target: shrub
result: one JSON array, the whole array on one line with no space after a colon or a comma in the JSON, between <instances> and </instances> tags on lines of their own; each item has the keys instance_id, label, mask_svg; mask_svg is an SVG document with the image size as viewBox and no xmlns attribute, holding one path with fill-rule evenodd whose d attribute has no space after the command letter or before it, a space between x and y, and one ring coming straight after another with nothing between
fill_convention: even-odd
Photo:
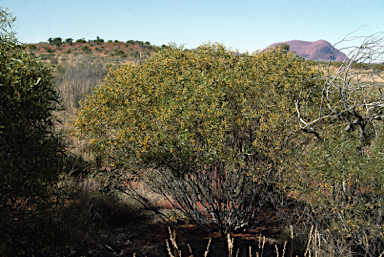
<instances>
[{"instance_id":1,"label":"shrub","mask_svg":"<svg viewBox=\"0 0 384 257\"><path fill-rule=\"evenodd\" d=\"M33 45L29 45L29 50L32 52L36 50L37 49L36 45L32 44Z\"/></svg>"},{"instance_id":2,"label":"shrub","mask_svg":"<svg viewBox=\"0 0 384 257\"><path fill-rule=\"evenodd\" d=\"M67 38L66 40L65 38L65 43L71 45L72 47L73 43L73 39L71 38Z\"/></svg>"},{"instance_id":3,"label":"shrub","mask_svg":"<svg viewBox=\"0 0 384 257\"><path fill-rule=\"evenodd\" d=\"M113 52L117 55L124 55L125 53L123 50L119 49Z\"/></svg>"},{"instance_id":4,"label":"shrub","mask_svg":"<svg viewBox=\"0 0 384 257\"><path fill-rule=\"evenodd\" d=\"M44 46L44 49L49 53L54 53L55 51L55 49L52 49L48 46Z\"/></svg>"},{"instance_id":5,"label":"shrub","mask_svg":"<svg viewBox=\"0 0 384 257\"><path fill-rule=\"evenodd\" d=\"M54 58L55 54L51 53L49 54L42 54L39 56L41 60L52 60Z\"/></svg>"},{"instance_id":6,"label":"shrub","mask_svg":"<svg viewBox=\"0 0 384 257\"><path fill-rule=\"evenodd\" d=\"M367 253L372 256L378 256L384 251L384 246L382 214L384 196L383 187L384 179L381 168L383 161L382 153L383 149L383 134L371 141L369 148L365 148L366 154L359 151L361 144L358 131L344 132L344 124L332 124L333 132L321 140L314 142L301 153L297 155L298 164L296 171L288 174L283 174L283 179L289 182L285 185L303 205L298 215L306 220L306 224L310 224L319 232L318 239L328 243L319 245L318 251L325 253L332 253L337 256L361 256Z\"/></svg>"},{"instance_id":7,"label":"shrub","mask_svg":"<svg viewBox=\"0 0 384 257\"><path fill-rule=\"evenodd\" d=\"M80 44L88 42L83 38L81 39L79 39L75 41L75 43L79 43Z\"/></svg>"},{"instance_id":8,"label":"shrub","mask_svg":"<svg viewBox=\"0 0 384 257\"><path fill-rule=\"evenodd\" d=\"M85 53L87 54L91 54L92 52L92 48L91 50L88 46L84 45L85 46L81 46L81 50Z\"/></svg>"},{"instance_id":9,"label":"shrub","mask_svg":"<svg viewBox=\"0 0 384 257\"><path fill-rule=\"evenodd\" d=\"M95 151L107 165L134 172L147 168L145 179L155 190L172 199L173 203L189 218L207 229L211 227L208 216L213 220L214 225L220 232L225 233L243 229L251 223L258 210L265 202L270 190L274 189L281 169L291 148L303 143L291 133L299 128L295 117L293 100L303 81L311 78L318 73L307 67L305 63L298 61L293 54L283 54L281 50L261 52L243 57L219 45L205 45L194 51L170 46L154 55L145 62L136 66L124 65L109 74L104 85L96 88L83 104L75 124L81 133L91 137Z\"/></svg>"},{"instance_id":10,"label":"shrub","mask_svg":"<svg viewBox=\"0 0 384 257\"><path fill-rule=\"evenodd\" d=\"M61 38L59 37L53 39L53 44L54 44L58 47L62 45L63 43Z\"/></svg>"},{"instance_id":11,"label":"shrub","mask_svg":"<svg viewBox=\"0 0 384 257\"><path fill-rule=\"evenodd\" d=\"M98 35L97 38L95 41L95 43L99 45L105 42L104 41L104 40L100 38L99 37Z\"/></svg>"},{"instance_id":12,"label":"shrub","mask_svg":"<svg viewBox=\"0 0 384 257\"><path fill-rule=\"evenodd\" d=\"M3 237L0 246L0 252L1 256L31 255L30 249L36 246L42 248L43 244L53 244L56 236L54 227L50 228L44 225L54 220L49 219L53 189L58 178L61 155L63 149L59 140L55 135L53 129L54 118L51 113L58 99L51 74L51 69L40 60L26 52L16 44L16 40L4 36L2 26L9 16L1 8L0 15L0 26L2 34L0 40L0 169L0 233Z\"/></svg>"},{"instance_id":13,"label":"shrub","mask_svg":"<svg viewBox=\"0 0 384 257\"><path fill-rule=\"evenodd\" d=\"M295 192L296 196L306 204L306 212L308 219L319 232L322 240L328 243L321 248L326 252L332 252L331 248L338 250L343 249L344 252L339 252L340 256L352 256L356 255L379 256L384 250L384 231L382 210L384 206L384 192L383 188L384 178L381 166L383 162L383 104L382 79L378 78L376 64L382 62L383 48L383 33L378 33L364 39L362 46L353 48L348 59L343 63L335 74L329 73L323 80L322 87L318 88L311 87L301 90L296 102L296 106L301 128L305 131L314 134L319 139L298 155L297 172L287 173L290 189ZM306 98L314 94L318 94L315 101ZM310 108L314 109L312 115L306 111ZM328 71L333 70L328 66Z\"/></svg>"},{"instance_id":14,"label":"shrub","mask_svg":"<svg viewBox=\"0 0 384 257\"><path fill-rule=\"evenodd\" d=\"M134 50L136 51L133 51L129 54L135 58L138 58L139 56L140 55L138 50Z\"/></svg>"}]
</instances>

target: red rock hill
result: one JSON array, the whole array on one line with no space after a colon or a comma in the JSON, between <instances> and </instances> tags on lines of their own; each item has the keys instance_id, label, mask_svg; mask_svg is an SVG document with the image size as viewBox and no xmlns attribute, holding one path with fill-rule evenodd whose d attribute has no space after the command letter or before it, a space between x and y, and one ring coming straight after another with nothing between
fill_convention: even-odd
<instances>
[{"instance_id":1,"label":"red rock hill","mask_svg":"<svg viewBox=\"0 0 384 257\"><path fill-rule=\"evenodd\" d=\"M331 53L332 51L332 61L344 61L347 56L343 53L337 49L333 49L333 46L328 42L324 40L320 40L313 42L297 40L288 41L272 44L271 47L275 47L282 44L286 43L286 44L290 45L290 51L294 51L298 55L303 57L307 60L322 61L329 61Z\"/></svg>"}]
</instances>

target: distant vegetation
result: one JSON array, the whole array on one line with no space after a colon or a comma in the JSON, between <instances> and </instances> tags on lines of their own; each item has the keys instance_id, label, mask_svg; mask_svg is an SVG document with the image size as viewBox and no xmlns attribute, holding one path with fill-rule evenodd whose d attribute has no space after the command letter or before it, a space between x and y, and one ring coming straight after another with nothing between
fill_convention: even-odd
<instances>
[{"instance_id":1,"label":"distant vegetation","mask_svg":"<svg viewBox=\"0 0 384 257\"><path fill-rule=\"evenodd\" d=\"M129 40L125 43L117 40L106 42L98 36L95 40L76 39L68 38L64 40L58 36L54 38L49 38L47 43L29 44L24 45L25 49L42 60L55 66L53 70L60 99L64 104L64 106L68 113L72 113L78 106L79 101L84 99L85 95L91 93L91 89L97 85L101 84L110 67L117 67L125 63L137 64L144 61L157 51L159 48L150 44L150 42L146 42L134 40Z\"/></svg>"},{"instance_id":2,"label":"distant vegetation","mask_svg":"<svg viewBox=\"0 0 384 257\"><path fill-rule=\"evenodd\" d=\"M353 69L364 70L369 70L384 71L384 63L360 63L355 62L357 63L352 63L351 66ZM338 68L342 66L343 64L343 62L334 62L328 63L330 62L314 61L308 61L311 65L318 66L327 66L329 65L333 67Z\"/></svg>"},{"instance_id":3,"label":"distant vegetation","mask_svg":"<svg viewBox=\"0 0 384 257\"><path fill-rule=\"evenodd\" d=\"M98 37L95 39L86 41L84 38L75 40L75 41L71 38L63 39L59 37L49 38L47 43L42 42L35 44L25 44L26 50L28 50L37 56L43 56L47 53L55 53L55 57L46 59L44 60L57 60L57 64L62 64L62 59L67 58L69 53L71 58L78 56L80 54L86 54L93 58L103 59L106 62L116 62L120 64L129 62L134 63L138 63L142 62L149 57L160 48L149 43L151 42L146 42L134 40L129 40L126 42L121 42L117 40L109 40L106 42L102 39ZM110 58L115 56L121 57L120 59Z\"/></svg>"}]
</instances>

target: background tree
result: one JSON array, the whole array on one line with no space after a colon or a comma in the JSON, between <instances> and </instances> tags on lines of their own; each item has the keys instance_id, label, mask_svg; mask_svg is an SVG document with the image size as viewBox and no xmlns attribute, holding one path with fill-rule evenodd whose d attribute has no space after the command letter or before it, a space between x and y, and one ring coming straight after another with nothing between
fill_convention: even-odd
<instances>
[{"instance_id":1,"label":"background tree","mask_svg":"<svg viewBox=\"0 0 384 257\"><path fill-rule=\"evenodd\" d=\"M79 39L74 42L79 43L80 43L80 44L88 42L83 38L81 39Z\"/></svg>"},{"instance_id":2,"label":"background tree","mask_svg":"<svg viewBox=\"0 0 384 257\"><path fill-rule=\"evenodd\" d=\"M71 38L67 38L66 40L65 38L65 43L71 45L73 44L73 39Z\"/></svg>"},{"instance_id":3,"label":"background tree","mask_svg":"<svg viewBox=\"0 0 384 257\"><path fill-rule=\"evenodd\" d=\"M290 45L285 43L281 44L277 46L280 47L282 51L282 52L287 53L288 53L290 49Z\"/></svg>"},{"instance_id":4,"label":"background tree","mask_svg":"<svg viewBox=\"0 0 384 257\"><path fill-rule=\"evenodd\" d=\"M100 44L99 45L105 42L103 41L105 40L101 39L98 35L96 41L95 39L96 44Z\"/></svg>"},{"instance_id":5,"label":"background tree","mask_svg":"<svg viewBox=\"0 0 384 257\"><path fill-rule=\"evenodd\" d=\"M136 58L138 57L139 61L137 62L142 63L144 61L144 57L145 49L147 49L151 48L150 42L146 42L134 40L128 40L127 42L128 44L137 46L138 50L135 51L137 51L137 55L134 51L132 55Z\"/></svg>"},{"instance_id":6,"label":"background tree","mask_svg":"<svg viewBox=\"0 0 384 257\"><path fill-rule=\"evenodd\" d=\"M170 199L172 203L189 217L206 229L212 229L209 219L213 219L214 227L223 233L244 229L249 225L276 186L281 169L289 167L286 157L306 141L295 134L299 130L294 111L293 99L297 96L301 83L315 76L317 72L309 68L306 63L297 61L294 55L282 53L281 49L240 56L220 45L207 45L193 51L171 46L157 53L140 65L122 66L108 75L105 85L97 87L89 98L83 103L76 122L79 134L90 136L96 154L103 158L105 164L115 168L111 173L120 180L120 186L127 175L127 170L136 173L145 169L143 178L152 188Z\"/></svg>"},{"instance_id":7,"label":"background tree","mask_svg":"<svg viewBox=\"0 0 384 257\"><path fill-rule=\"evenodd\" d=\"M48 41L50 44L53 44L59 47L60 46L64 43L63 42L61 38L59 37L55 37L57 38L49 38Z\"/></svg>"}]
</instances>

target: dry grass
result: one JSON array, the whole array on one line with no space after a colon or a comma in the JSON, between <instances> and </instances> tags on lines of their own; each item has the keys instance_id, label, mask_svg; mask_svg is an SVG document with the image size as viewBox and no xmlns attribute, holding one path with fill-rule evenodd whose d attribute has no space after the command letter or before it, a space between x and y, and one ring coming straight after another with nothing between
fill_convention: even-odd
<instances>
[{"instance_id":1,"label":"dry grass","mask_svg":"<svg viewBox=\"0 0 384 257\"><path fill-rule=\"evenodd\" d=\"M351 79L350 84L354 84L358 82L363 83L368 83L379 84L384 82L384 71L379 71L365 70L354 68L350 68L348 75ZM314 69L323 71L325 75L329 76L333 76L339 71L339 67L332 66L326 65L322 64L324 65L316 65Z\"/></svg>"},{"instance_id":2,"label":"dry grass","mask_svg":"<svg viewBox=\"0 0 384 257\"><path fill-rule=\"evenodd\" d=\"M166 239L166 246L169 257L182 257L182 252L179 247L176 240L176 232L172 231L170 227L168 227L169 233L169 239ZM240 252L239 248L234 254L235 244L235 238L231 237L228 233L226 239L227 245L228 257L232 257L234 256L238 257ZM264 250L268 241L267 237L259 235L258 246L257 252L255 252L255 257L260 257L264 256ZM285 241L283 245L283 249L279 252L279 247L274 243L275 252L276 256L279 257L281 251L281 256L285 256L286 251L287 247L287 241ZM211 249L212 238L209 238L206 249L203 255L204 257L211 256L210 251L216 251ZM189 244L187 245L189 253L188 257L192 257L194 256L191 248ZM249 246L248 251L248 257L252 257L252 246ZM267 253L270 254L270 252ZM201 255L196 255L199 256Z\"/></svg>"}]
</instances>

